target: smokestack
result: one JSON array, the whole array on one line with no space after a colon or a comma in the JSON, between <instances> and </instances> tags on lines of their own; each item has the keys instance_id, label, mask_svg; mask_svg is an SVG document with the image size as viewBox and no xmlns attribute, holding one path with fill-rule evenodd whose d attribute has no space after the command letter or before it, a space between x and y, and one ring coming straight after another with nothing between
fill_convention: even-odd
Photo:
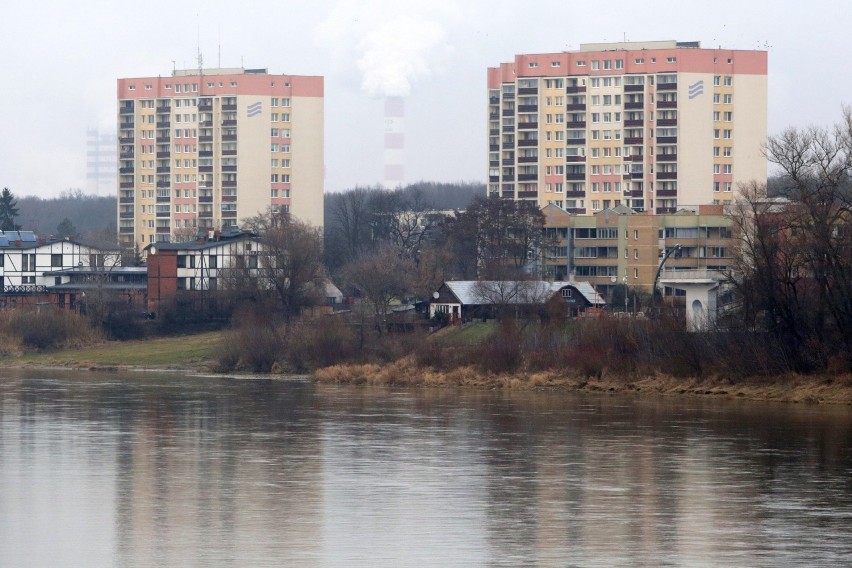
<instances>
[{"instance_id":1,"label":"smokestack","mask_svg":"<svg viewBox=\"0 0 852 568\"><path fill-rule=\"evenodd\" d=\"M404 98L400 96L389 96L385 98L384 115L385 124L384 143L384 177L383 186L387 189L394 189L404 184Z\"/></svg>"}]
</instances>

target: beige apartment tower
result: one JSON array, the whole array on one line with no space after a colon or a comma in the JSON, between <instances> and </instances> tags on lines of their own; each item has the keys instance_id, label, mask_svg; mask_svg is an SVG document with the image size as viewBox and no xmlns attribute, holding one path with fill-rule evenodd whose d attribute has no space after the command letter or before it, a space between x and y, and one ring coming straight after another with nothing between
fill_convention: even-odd
<instances>
[{"instance_id":1,"label":"beige apartment tower","mask_svg":"<svg viewBox=\"0 0 852 568\"><path fill-rule=\"evenodd\" d=\"M323 225L324 123L324 78L316 76L271 75L264 69L175 70L170 77L118 79L119 190L118 228L121 245L142 247L155 242L192 240L200 232L238 225L244 219L272 209L286 211L302 221L318 226Z\"/></svg>"},{"instance_id":2,"label":"beige apartment tower","mask_svg":"<svg viewBox=\"0 0 852 568\"><path fill-rule=\"evenodd\" d=\"M767 132L767 52L702 48L697 42L656 41L581 45L580 51L516 56L514 62L488 69L488 196L530 200L543 207L551 203L575 214L589 214L620 205L639 211L669 214L684 206L728 203L735 195L738 182L766 181L767 163L761 151Z\"/></svg>"}]
</instances>

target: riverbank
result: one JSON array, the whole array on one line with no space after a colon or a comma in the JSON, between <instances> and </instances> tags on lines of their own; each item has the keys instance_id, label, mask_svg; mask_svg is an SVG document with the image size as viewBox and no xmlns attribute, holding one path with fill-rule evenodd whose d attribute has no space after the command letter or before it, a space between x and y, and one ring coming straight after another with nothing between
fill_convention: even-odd
<instances>
[{"instance_id":1,"label":"riverbank","mask_svg":"<svg viewBox=\"0 0 852 568\"><path fill-rule=\"evenodd\" d=\"M757 377L734 381L720 377L684 378L663 375L623 376L603 374L599 377L583 377L563 371L550 371L533 373L493 374L484 373L472 367L465 367L444 371L418 367L409 358L385 365L338 365L317 370L313 375L315 380L326 383L384 385L418 387L443 387L520 390L543 390L619 394L679 396L709 396L714 398L802 403L822 403L852 405L852 375L828 376L806 376L789 374L776 377Z\"/></svg>"},{"instance_id":2,"label":"riverbank","mask_svg":"<svg viewBox=\"0 0 852 568\"><path fill-rule=\"evenodd\" d=\"M314 380L325 383L482 389L530 390L668 396L708 396L716 398L804 403L823 403L852 405L852 375L819 376L783 375L775 377L758 377L733 381L721 377L683 378L660 374L637 376L625 376L603 372L600 376L590 377L564 370L529 373L498 374L484 372L471 366L444 371L417 365L410 356L394 362L383 364L345 364L318 369L310 376ZM82 348L38 353L22 353L0 357L0 367L82 368L96 370L131 369L163 369L214 374L224 331L198 334L131 341L103 343ZM291 375L273 373L267 376L273 379Z\"/></svg>"}]
</instances>

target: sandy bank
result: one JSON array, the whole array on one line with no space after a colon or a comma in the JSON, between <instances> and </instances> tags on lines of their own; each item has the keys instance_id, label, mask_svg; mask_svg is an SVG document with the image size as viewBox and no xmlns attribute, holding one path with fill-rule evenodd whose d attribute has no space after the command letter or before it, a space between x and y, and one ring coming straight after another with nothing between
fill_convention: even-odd
<instances>
[{"instance_id":1,"label":"sandy bank","mask_svg":"<svg viewBox=\"0 0 852 568\"><path fill-rule=\"evenodd\" d=\"M581 377L555 371L501 375L486 374L471 367L467 367L444 371L418 367L404 360L384 365L338 365L318 370L313 375L316 381L329 383L415 386L480 388L489 389L544 390L631 394L710 396L720 398L805 403L827 403L852 405L852 375L832 376L805 376L790 374L771 378L759 377L734 381L724 378L680 378L666 375L622 376Z\"/></svg>"}]
</instances>

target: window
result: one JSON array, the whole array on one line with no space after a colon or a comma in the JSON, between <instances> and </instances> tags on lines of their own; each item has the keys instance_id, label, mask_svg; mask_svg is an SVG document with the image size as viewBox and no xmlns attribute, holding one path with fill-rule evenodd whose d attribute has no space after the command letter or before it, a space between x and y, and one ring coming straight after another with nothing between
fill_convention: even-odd
<instances>
[{"instance_id":1,"label":"window","mask_svg":"<svg viewBox=\"0 0 852 568\"><path fill-rule=\"evenodd\" d=\"M634 268L633 271L633 277L634 279L638 279L639 277L639 270L638 268Z\"/></svg>"},{"instance_id":2,"label":"window","mask_svg":"<svg viewBox=\"0 0 852 568\"><path fill-rule=\"evenodd\" d=\"M732 104L732 94L725 94L723 100L725 104Z\"/></svg>"},{"instance_id":3,"label":"window","mask_svg":"<svg viewBox=\"0 0 852 568\"><path fill-rule=\"evenodd\" d=\"M713 167L713 173L715 174L719 174L721 171L721 165L719 164L714 164Z\"/></svg>"},{"instance_id":4,"label":"window","mask_svg":"<svg viewBox=\"0 0 852 568\"><path fill-rule=\"evenodd\" d=\"M599 70L600 68L600 61L596 60L593 60L591 64L591 69L594 70Z\"/></svg>"},{"instance_id":5,"label":"window","mask_svg":"<svg viewBox=\"0 0 852 568\"><path fill-rule=\"evenodd\" d=\"M62 264L63 256L60 252L60 254L51 254L51 267L55 268L58 267L62 267Z\"/></svg>"},{"instance_id":6,"label":"window","mask_svg":"<svg viewBox=\"0 0 852 568\"><path fill-rule=\"evenodd\" d=\"M720 155L720 147L716 146L713 149L713 156L715 157L719 157Z\"/></svg>"},{"instance_id":7,"label":"window","mask_svg":"<svg viewBox=\"0 0 852 568\"><path fill-rule=\"evenodd\" d=\"M592 89L593 88L599 88L600 86L600 78L592 78L590 81Z\"/></svg>"},{"instance_id":8,"label":"window","mask_svg":"<svg viewBox=\"0 0 852 568\"><path fill-rule=\"evenodd\" d=\"M713 135L714 139L719 139L720 137L720 129L714 129L713 131Z\"/></svg>"},{"instance_id":9,"label":"window","mask_svg":"<svg viewBox=\"0 0 852 568\"><path fill-rule=\"evenodd\" d=\"M187 264L187 256L185 255L178 255L177 258L177 268L186 268Z\"/></svg>"},{"instance_id":10,"label":"window","mask_svg":"<svg viewBox=\"0 0 852 568\"><path fill-rule=\"evenodd\" d=\"M635 64L644 64L644 58L636 58L634 61Z\"/></svg>"},{"instance_id":11,"label":"window","mask_svg":"<svg viewBox=\"0 0 852 568\"><path fill-rule=\"evenodd\" d=\"M667 59L667 63L674 63L677 61L676 57L668 57Z\"/></svg>"},{"instance_id":12,"label":"window","mask_svg":"<svg viewBox=\"0 0 852 568\"><path fill-rule=\"evenodd\" d=\"M622 59L618 59L616 60L615 61L615 69L623 69L624 65L624 61Z\"/></svg>"},{"instance_id":13,"label":"window","mask_svg":"<svg viewBox=\"0 0 852 568\"><path fill-rule=\"evenodd\" d=\"M713 191L715 192L719 192L720 190L720 186L721 186L720 182L714 182L713 185Z\"/></svg>"},{"instance_id":14,"label":"window","mask_svg":"<svg viewBox=\"0 0 852 568\"><path fill-rule=\"evenodd\" d=\"M723 168L723 172L726 174L731 174L732 172L732 165L730 164L725 164Z\"/></svg>"},{"instance_id":15,"label":"window","mask_svg":"<svg viewBox=\"0 0 852 568\"><path fill-rule=\"evenodd\" d=\"M724 121L727 122L731 122L732 120L732 112L728 111L724 112Z\"/></svg>"},{"instance_id":16,"label":"window","mask_svg":"<svg viewBox=\"0 0 852 568\"><path fill-rule=\"evenodd\" d=\"M731 157L732 153L732 151L731 147L724 147L723 154L726 157Z\"/></svg>"},{"instance_id":17,"label":"window","mask_svg":"<svg viewBox=\"0 0 852 568\"><path fill-rule=\"evenodd\" d=\"M723 133L723 137L726 139L731 139L732 137L732 130L730 129L725 129Z\"/></svg>"},{"instance_id":18,"label":"window","mask_svg":"<svg viewBox=\"0 0 852 568\"><path fill-rule=\"evenodd\" d=\"M724 86L732 86L732 76L725 76L724 79Z\"/></svg>"},{"instance_id":19,"label":"window","mask_svg":"<svg viewBox=\"0 0 852 568\"><path fill-rule=\"evenodd\" d=\"M538 67L538 63L536 62L529 62L528 66L531 68L535 68Z\"/></svg>"},{"instance_id":20,"label":"window","mask_svg":"<svg viewBox=\"0 0 852 568\"><path fill-rule=\"evenodd\" d=\"M720 104L721 100L720 94L718 93L714 93L713 96L713 104Z\"/></svg>"},{"instance_id":21,"label":"window","mask_svg":"<svg viewBox=\"0 0 852 568\"><path fill-rule=\"evenodd\" d=\"M720 119L721 115L719 111L713 111L713 121L716 122L720 121Z\"/></svg>"},{"instance_id":22,"label":"window","mask_svg":"<svg viewBox=\"0 0 852 568\"><path fill-rule=\"evenodd\" d=\"M551 66L554 67L560 67L560 62L556 61L552 61L554 62L551 62Z\"/></svg>"},{"instance_id":23,"label":"window","mask_svg":"<svg viewBox=\"0 0 852 568\"><path fill-rule=\"evenodd\" d=\"M714 76L713 81L713 85L716 86L720 86L721 82L721 76Z\"/></svg>"},{"instance_id":24,"label":"window","mask_svg":"<svg viewBox=\"0 0 852 568\"><path fill-rule=\"evenodd\" d=\"M584 60L580 60L576 62L577 67L578 66L582 66L581 67L586 65L585 61Z\"/></svg>"},{"instance_id":25,"label":"window","mask_svg":"<svg viewBox=\"0 0 852 568\"><path fill-rule=\"evenodd\" d=\"M604 68L605 70L609 70L612 69L612 61L610 60L605 60L604 63Z\"/></svg>"}]
</instances>

